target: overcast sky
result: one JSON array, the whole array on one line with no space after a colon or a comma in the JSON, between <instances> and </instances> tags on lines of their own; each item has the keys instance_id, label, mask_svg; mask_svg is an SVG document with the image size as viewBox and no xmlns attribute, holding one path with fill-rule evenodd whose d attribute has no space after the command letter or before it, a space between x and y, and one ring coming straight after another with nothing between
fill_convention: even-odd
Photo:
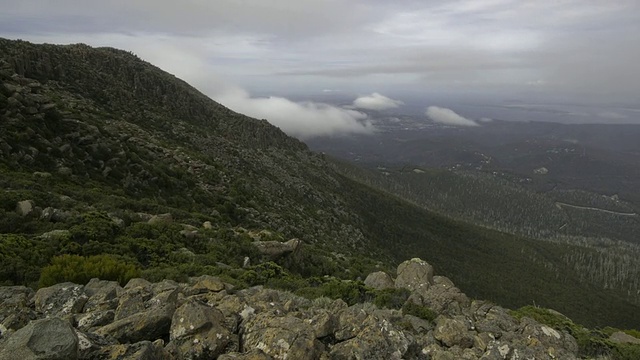
<instances>
[{"instance_id":1,"label":"overcast sky","mask_svg":"<svg viewBox=\"0 0 640 360\"><path fill-rule=\"evenodd\" d=\"M273 111L272 104L247 104L255 94L273 94L281 104L292 94L309 94L333 91L362 96L331 121L334 126L340 127L342 116L352 117L361 125L353 131L369 132L370 126L355 109L361 103L368 109L400 106L406 97L432 94L495 97L497 101L516 95L520 98L530 96L588 101L640 103L640 0L465 0L461 1L313 0L187 0L180 1L140 0L95 1L91 0L0 0L0 36L37 42L72 43L82 42L97 46L112 46L132 51L148 61L186 80L218 100L226 98L228 103L236 102L236 109L259 116L268 108ZM318 110L318 103L295 103L294 116Z\"/></svg>"}]
</instances>

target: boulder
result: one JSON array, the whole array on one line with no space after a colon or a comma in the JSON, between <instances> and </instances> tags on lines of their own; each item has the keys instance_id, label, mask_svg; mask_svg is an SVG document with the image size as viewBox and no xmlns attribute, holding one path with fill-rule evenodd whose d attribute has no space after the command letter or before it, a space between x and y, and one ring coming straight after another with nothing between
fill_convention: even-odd
<instances>
[{"instance_id":1,"label":"boulder","mask_svg":"<svg viewBox=\"0 0 640 360\"><path fill-rule=\"evenodd\" d=\"M34 201L30 200L22 200L24 201L19 201L16 205L16 213L17 213L22 216L26 216L30 214L34 211L35 205Z\"/></svg>"},{"instance_id":2,"label":"boulder","mask_svg":"<svg viewBox=\"0 0 640 360\"><path fill-rule=\"evenodd\" d=\"M140 312L125 318L117 320L109 324L95 330L95 334L106 337L110 337L121 343L133 343L146 340L151 341L168 337L170 329L172 315L175 310L170 307L153 308L144 312Z\"/></svg>"},{"instance_id":3,"label":"boulder","mask_svg":"<svg viewBox=\"0 0 640 360\"><path fill-rule=\"evenodd\" d=\"M393 326L390 322L385 319L379 319L373 323L363 326L356 337L339 343L333 346L330 353L330 358L335 359L360 359L383 360L402 360L409 347L410 342L403 332Z\"/></svg>"},{"instance_id":4,"label":"boulder","mask_svg":"<svg viewBox=\"0 0 640 360\"><path fill-rule=\"evenodd\" d=\"M433 277L434 271L432 266L425 261L418 258L414 258L400 264L397 269L397 277L395 281L395 286L398 288L405 288L412 291L419 290L426 290L429 286L433 284Z\"/></svg>"},{"instance_id":5,"label":"boulder","mask_svg":"<svg viewBox=\"0 0 640 360\"><path fill-rule=\"evenodd\" d=\"M57 230L53 230L42 234L37 238L39 238L46 241L57 240L67 238L70 236L70 231L65 229L59 229Z\"/></svg>"},{"instance_id":6,"label":"boulder","mask_svg":"<svg viewBox=\"0 0 640 360\"><path fill-rule=\"evenodd\" d=\"M153 215L147 222L150 224L154 224L171 223L173 222L173 218L171 214L170 213L167 213L163 214Z\"/></svg>"},{"instance_id":7,"label":"boulder","mask_svg":"<svg viewBox=\"0 0 640 360\"><path fill-rule=\"evenodd\" d=\"M75 314L80 313L88 299L87 295L84 292L84 286L75 284L69 282L65 282L48 287L39 289L34 296L35 307L36 311L43 313L46 317L55 316L62 317Z\"/></svg>"},{"instance_id":8,"label":"boulder","mask_svg":"<svg viewBox=\"0 0 640 360\"><path fill-rule=\"evenodd\" d=\"M470 301L467 296L458 289L448 278L441 276L433 276L433 285L416 290L409 299L417 304L428 307L437 313L450 315L450 316L462 314L464 309L469 307Z\"/></svg>"},{"instance_id":9,"label":"boulder","mask_svg":"<svg viewBox=\"0 0 640 360\"><path fill-rule=\"evenodd\" d=\"M84 306L84 313L88 312L110 310L115 310L119 304L118 295L124 291L122 287L115 281L100 280L95 278L89 281L84 289L88 297L88 299Z\"/></svg>"},{"instance_id":10,"label":"boulder","mask_svg":"<svg viewBox=\"0 0 640 360\"><path fill-rule=\"evenodd\" d=\"M390 289L395 288L394 280L387 273L380 271L374 272L369 274L366 278L364 282L365 285L378 290Z\"/></svg>"},{"instance_id":11,"label":"boulder","mask_svg":"<svg viewBox=\"0 0 640 360\"><path fill-rule=\"evenodd\" d=\"M58 318L50 318L32 321L26 326L12 334L2 345L0 349L0 360L12 360L19 359L23 360L36 359L60 359L71 360L78 359L78 338L69 322Z\"/></svg>"},{"instance_id":12,"label":"boulder","mask_svg":"<svg viewBox=\"0 0 640 360\"><path fill-rule=\"evenodd\" d=\"M448 347L458 346L462 348L469 348L473 346L474 340L474 334L469 331L467 326L463 320L456 318L452 319L441 316L438 320L434 332L434 337L444 345Z\"/></svg>"},{"instance_id":13,"label":"boulder","mask_svg":"<svg viewBox=\"0 0 640 360\"><path fill-rule=\"evenodd\" d=\"M9 287L0 287L0 323L6 330L11 329L16 330L28 324L32 320L36 319L36 315L30 308L29 303L34 294L32 289L22 286L11 286Z\"/></svg>"},{"instance_id":14,"label":"boulder","mask_svg":"<svg viewBox=\"0 0 640 360\"><path fill-rule=\"evenodd\" d=\"M169 353L164 349L162 340L152 342L150 341L143 341L132 344L122 344L106 346L95 352L91 356L91 358L102 359L135 360L168 360L173 359Z\"/></svg>"},{"instance_id":15,"label":"boulder","mask_svg":"<svg viewBox=\"0 0 640 360\"><path fill-rule=\"evenodd\" d=\"M244 353L233 352L222 355L217 360L272 360L273 358L265 353L261 350L257 349L253 349L249 351Z\"/></svg>"},{"instance_id":16,"label":"boulder","mask_svg":"<svg viewBox=\"0 0 640 360\"><path fill-rule=\"evenodd\" d=\"M302 242L298 239L292 239L286 242L272 241L255 241L252 243L258 250L262 255L268 257L272 259L276 259L284 255L293 253L298 250Z\"/></svg>"},{"instance_id":17,"label":"boulder","mask_svg":"<svg viewBox=\"0 0 640 360\"><path fill-rule=\"evenodd\" d=\"M247 321L243 324L243 331L242 340L243 348L250 349L257 349L261 350L275 359L319 359L324 349L323 344L315 338L314 332L311 326L301 319L291 316L277 316L275 313L268 312L258 314Z\"/></svg>"},{"instance_id":18,"label":"boulder","mask_svg":"<svg viewBox=\"0 0 640 360\"><path fill-rule=\"evenodd\" d=\"M217 277L209 275L205 275L194 278L195 284L191 287L185 290L187 295L193 295L210 292L219 292L225 289L225 284Z\"/></svg>"},{"instance_id":19,"label":"boulder","mask_svg":"<svg viewBox=\"0 0 640 360\"><path fill-rule=\"evenodd\" d=\"M221 311L197 301L198 300L189 300L176 310L172 318L170 330L170 342L167 347L169 351L179 357L187 359L194 359L215 358L222 354L231 340L231 333L224 327L225 321L225 317Z\"/></svg>"},{"instance_id":20,"label":"boulder","mask_svg":"<svg viewBox=\"0 0 640 360\"><path fill-rule=\"evenodd\" d=\"M624 344L640 344L640 339L637 338L620 331L616 332L614 332L609 338L609 340L615 343Z\"/></svg>"}]
</instances>

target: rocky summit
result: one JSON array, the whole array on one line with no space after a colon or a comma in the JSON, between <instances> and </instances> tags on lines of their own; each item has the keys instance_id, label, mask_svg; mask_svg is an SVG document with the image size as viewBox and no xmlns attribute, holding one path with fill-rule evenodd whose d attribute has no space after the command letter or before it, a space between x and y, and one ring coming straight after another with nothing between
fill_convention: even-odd
<instances>
[{"instance_id":1,"label":"rocky summit","mask_svg":"<svg viewBox=\"0 0 640 360\"><path fill-rule=\"evenodd\" d=\"M138 278L131 279L123 288L116 282L93 279L84 285L63 283L33 291L22 286L0 287L0 360L21 359L225 359L470 359L577 359L577 341L569 334L541 324L528 317L516 319L505 309L489 302L469 299L447 278L433 275L433 267L421 259L412 259L399 264L394 285L410 294L403 310L380 308L371 303L360 303L350 306L341 299L318 298L313 300L258 286L238 290L214 276L200 276L183 283L167 280L155 283ZM390 274L378 273L371 276L373 284L389 289ZM425 307L438 310L426 315L406 309Z\"/></svg>"}]
</instances>

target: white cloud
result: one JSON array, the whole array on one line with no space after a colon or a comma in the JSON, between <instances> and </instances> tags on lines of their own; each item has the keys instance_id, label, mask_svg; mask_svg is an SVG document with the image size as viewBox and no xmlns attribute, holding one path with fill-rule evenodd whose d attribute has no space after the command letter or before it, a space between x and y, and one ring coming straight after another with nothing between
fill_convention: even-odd
<instances>
[{"instance_id":1,"label":"white cloud","mask_svg":"<svg viewBox=\"0 0 640 360\"><path fill-rule=\"evenodd\" d=\"M434 106L429 106L426 112L426 116L430 118L432 121L443 124L455 126L480 126L474 121L466 118L456 113L451 109Z\"/></svg>"},{"instance_id":2,"label":"white cloud","mask_svg":"<svg viewBox=\"0 0 640 360\"><path fill-rule=\"evenodd\" d=\"M255 118L264 119L277 126L289 135L303 139L312 137L350 133L368 134L373 132L374 128L366 114L357 111L339 108L331 105L312 102L296 102L280 97L254 98L248 92L242 89L237 88L232 91L227 91L215 97L219 102L233 110Z\"/></svg>"},{"instance_id":3,"label":"white cloud","mask_svg":"<svg viewBox=\"0 0 640 360\"><path fill-rule=\"evenodd\" d=\"M405 104L401 101L392 99L381 94L376 92L370 95L362 96L353 101L353 106L357 108L372 110L383 110L387 109L396 108L400 105Z\"/></svg>"}]
</instances>

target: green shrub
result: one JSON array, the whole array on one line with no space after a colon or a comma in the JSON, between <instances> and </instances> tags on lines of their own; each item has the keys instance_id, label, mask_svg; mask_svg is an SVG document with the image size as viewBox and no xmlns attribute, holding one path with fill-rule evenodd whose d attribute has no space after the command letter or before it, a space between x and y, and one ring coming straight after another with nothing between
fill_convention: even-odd
<instances>
[{"instance_id":1,"label":"green shrub","mask_svg":"<svg viewBox=\"0 0 640 360\"><path fill-rule=\"evenodd\" d=\"M53 258L51 264L43 268L39 282L39 287L45 287L53 285L57 283L68 281L79 284L85 284L92 278L97 278L116 281L123 285L132 278L140 276L140 271L136 266L109 254L85 257L76 255L62 255Z\"/></svg>"},{"instance_id":2,"label":"green shrub","mask_svg":"<svg viewBox=\"0 0 640 360\"><path fill-rule=\"evenodd\" d=\"M375 297L373 302L378 308L400 309L409 297L410 293L408 289L401 288L399 289L387 289L374 291Z\"/></svg>"},{"instance_id":3,"label":"green shrub","mask_svg":"<svg viewBox=\"0 0 640 360\"><path fill-rule=\"evenodd\" d=\"M421 305L416 304L410 301L407 301L402 308L403 314L408 315L412 315L423 319L428 321L433 322L437 316L435 312L428 307Z\"/></svg>"}]
</instances>

